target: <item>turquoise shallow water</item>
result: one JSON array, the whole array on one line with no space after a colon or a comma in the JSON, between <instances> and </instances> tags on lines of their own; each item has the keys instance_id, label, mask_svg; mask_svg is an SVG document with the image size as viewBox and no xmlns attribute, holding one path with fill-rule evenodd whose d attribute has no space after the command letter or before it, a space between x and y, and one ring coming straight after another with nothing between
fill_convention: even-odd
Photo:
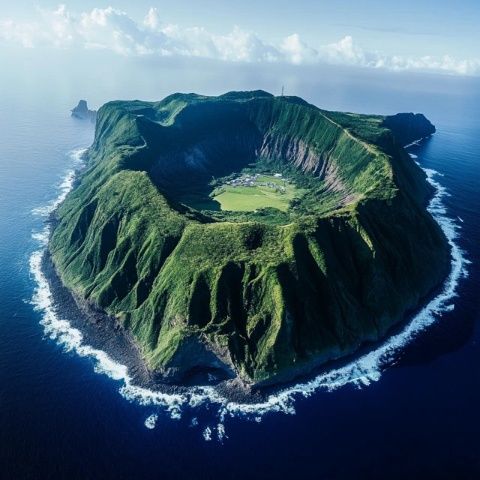
<instances>
[{"instance_id":1,"label":"turquoise shallow water","mask_svg":"<svg viewBox=\"0 0 480 480\"><path fill-rule=\"evenodd\" d=\"M424 321L417 335L403 335L342 372L335 372L319 381L316 392L311 384L298 389L313 393L305 399L302 394L277 396L266 405L246 409L202 400L198 406L156 397L147 392L125 388L125 372L116 365L98 364L99 353L77 348L66 351L65 345L77 346L67 326L49 323L48 297L34 297L39 279L31 268L32 254L41 248L45 210L68 186L68 173L79 163L75 152L91 143L93 126L69 118L68 111L82 95L99 103L111 98L161 98L178 78L181 89L217 93L223 89L260 87L274 90L278 82L274 74L264 73L259 81L247 71L242 78L214 83L205 72L188 83L179 71L162 72L165 82L140 80L127 75L103 81L95 75L45 82L40 75L37 83L23 76L16 82L6 81L0 111L0 478L259 478L285 478L293 475L320 478L391 478L422 474L427 478L473 477L480 472L480 443L476 436L480 423L480 351L478 346L480 227L480 90L475 82L444 80L430 87L422 77L406 83L342 76L342 81L296 77L295 92L320 106L333 109L387 113L412 110L425 112L439 130L430 140L409 149L441 189L434 210L450 233L456 230L457 267L469 270L466 277L459 272L451 285L457 295L435 306L434 316L419 318ZM98 373L99 367L111 375Z\"/></svg>"}]
</instances>

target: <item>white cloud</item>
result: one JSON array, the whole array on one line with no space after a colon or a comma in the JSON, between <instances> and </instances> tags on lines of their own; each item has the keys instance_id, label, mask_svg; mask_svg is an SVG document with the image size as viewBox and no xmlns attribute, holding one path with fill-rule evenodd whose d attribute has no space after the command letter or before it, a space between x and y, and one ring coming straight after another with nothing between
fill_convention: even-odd
<instances>
[{"instance_id":1,"label":"white cloud","mask_svg":"<svg viewBox=\"0 0 480 480\"><path fill-rule=\"evenodd\" d=\"M322 50L325 56L333 62L366 66L371 66L364 51L353 43L353 38L350 36L346 36L335 43L332 43L322 48Z\"/></svg>"},{"instance_id":2,"label":"white cloud","mask_svg":"<svg viewBox=\"0 0 480 480\"><path fill-rule=\"evenodd\" d=\"M78 14L68 11L65 5L61 5L53 11L38 10L38 19L29 23L12 20L0 20L0 41L17 44L30 48L41 45L48 45L58 48L88 48L106 49L125 56L143 56L147 55L164 56L183 56L202 57L237 62L283 62L299 65L321 63L339 64L369 68L381 68L397 71L406 70L440 72L462 75L480 75L480 59L457 59L447 55L439 57L428 56L416 57L398 56L366 51L354 43L352 37L348 35L336 42L315 48L305 43L297 33L287 36L277 46L266 42L255 34L236 27L229 33L222 35L214 34L201 27L186 28L162 22L160 12L155 8L150 8L142 22L137 22L124 12L113 8L98 8Z\"/></svg>"},{"instance_id":3,"label":"white cloud","mask_svg":"<svg viewBox=\"0 0 480 480\"><path fill-rule=\"evenodd\" d=\"M294 64L314 63L319 60L319 52L306 44L300 39L299 35L295 33L285 38L280 46L280 50L283 52L286 60Z\"/></svg>"},{"instance_id":4,"label":"white cloud","mask_svg":"<svg viewBox=\"0 0 480 480\"><path fill-rule=\"evenodd\" d=\"M32 48L35 46L38 35L33 26L29 24L18 25L11 19L0 22L0 40L11 43L18 44L26 48Z\"/></svg>"},{"instance_id":5,"label":"white cloud","mask_svg":"<svg viewBox=\"0 0 480 480\"><path fill-rule=\"evenodd\" d=\"M152 30L156 30L160 26L161 22L160 16L158 12L157 8L151 7L148 12L144 19L144 26Z\"/></svg>"},{"instance_id":6,"label":"white cloud","mask_svg":"<svg viewBox=\"0 0 480 480\"><path fill-rule=\"evenodd\" d=\"M74 39L73 21L69 13L66 9L65 5L60 5L57 9L50 14L47 12L42 12L47 19L50 17L50 23L55 45L60 47L69 45Z\"/></svg>"},{"instance_id":7,"label":"white cloud","mask_svg":"<svg viewBox=\"0 0 480 480\"><path fill-rule=\"evenodd\" d=\"M125 13L109 7L105 9L94 8L91 12L82 13L77 21L72 26L80 44L87 48L95 48L110 49L117 53L124 55L142 55L155 52L149 48L148 41L149 33L143 29Z\"/></svg>"},{"instance_id":8,"label":"white cloud","mask_svg":"<svg viewBox=\"0 0 480 480\"><path fill-rule=\"evenodd\" d=\"M254 34L242 30L236 26L230 34L223 36L211 36L212 40L218 52L221 59L225 60L244 61L248 62L257 61L276 61L280 59L276 48L265 43Z\"/></svg>"}]
</instances>

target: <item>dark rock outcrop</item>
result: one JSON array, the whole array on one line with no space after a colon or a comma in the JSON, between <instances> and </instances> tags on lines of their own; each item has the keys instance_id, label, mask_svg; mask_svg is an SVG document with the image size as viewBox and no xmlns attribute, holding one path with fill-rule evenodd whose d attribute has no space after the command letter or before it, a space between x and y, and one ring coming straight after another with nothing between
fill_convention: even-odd
<instances>
[{"instance_id":1,"label":"dark rock outcrop","mask_svg":"<svg viewBox=\"0 0 480 480\"><path fill-rule=\"evenodd\" d=\"M388 116L384 119L383 126L390 129L393 133L397 141L403 146L407 145L417 140L430 136L436 131L435 127L423 114L405 113L399 113L395 115Z\"/></svg>"},{"instance_id":2,"label":"dark rock outcrop","mask_svg":"<svg viewBox=\"0 0 480 480\"><path fill-rule=\"evenodd\" d=\"M92 123L95 122L97 113L95 110L89 110L86 100L80 100L78 104L75 108L71 110L71 116L78 119L85 120L90 120Z\"/></svg>"}]
</instances>

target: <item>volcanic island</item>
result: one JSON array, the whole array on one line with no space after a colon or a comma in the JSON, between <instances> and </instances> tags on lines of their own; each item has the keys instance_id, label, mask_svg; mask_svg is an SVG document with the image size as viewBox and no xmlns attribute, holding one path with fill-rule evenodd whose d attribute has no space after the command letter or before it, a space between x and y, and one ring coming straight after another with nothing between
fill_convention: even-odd
<instances>
[{"instance_id":1,"label":"volcanic island","mask_svg":"<svg viewBox=\"0 0 480 480\"><path fill-rule=\"evenodd\" d=\"M160 383L177 385L232 382L250 388L277 385L305 376L386 337L392 329L408 319L442 283L449 271L450 253L445 235L426 208L433 191L422 169L408 155L403 146L434 134L435 128L423 115L410 113L387 116L333 112L320 109L297 97L275 96L263 91L230 92L217 97L175 93L158 102L112 101L99 108L94 141L86 154L86 165L78 175L76 185L52 216L53 229L46 256L57 278L86 315L95 318L94 329L105 323L113 325L110 335L122 337L136 352L149 377Z\"/></svg>"}]
</instances>

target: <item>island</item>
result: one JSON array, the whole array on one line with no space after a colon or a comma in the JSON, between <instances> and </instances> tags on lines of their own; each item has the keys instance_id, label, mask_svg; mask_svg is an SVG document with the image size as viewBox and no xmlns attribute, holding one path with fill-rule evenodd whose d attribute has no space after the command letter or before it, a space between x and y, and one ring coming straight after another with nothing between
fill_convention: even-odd
<instances>
[{"instance_id":1,"label":"island","mask_svg":"<svg viewBox=\"0 0 480 480\"><path fill-rule=\"evenodd\" d=\"M97 111L88 109L88 105L86 100L80 100L76 107L71 110L71 116L78 119L83 120L88 120L94 123L96 119Z\"/></svg>"},{"instance_id":2,"label":"island","mask_svg":"<svg viewBox=\"0 0 480 480\"><path fill-rule=\"evenodd\" d=\"M133 341L146 368L157 381L181 385L189 379L201 382L237 382L249 388L277 385L311 373L381 339L413 314L442 283L449 271L450 251L445 236L426 208L433 191L422 169L408 155L403 146L434 133L436 128L422 115L406 114L387 116L333 112L320 109L297 97L275 96L263 91L231 92L217 97L176 93L158 102L111 101L98 110L95 138L75 187L54 214L54 226L47 251L57 276L85 311L103 314L95 322L113 322L115 334Z\"/></svg>"}]
</instances>

